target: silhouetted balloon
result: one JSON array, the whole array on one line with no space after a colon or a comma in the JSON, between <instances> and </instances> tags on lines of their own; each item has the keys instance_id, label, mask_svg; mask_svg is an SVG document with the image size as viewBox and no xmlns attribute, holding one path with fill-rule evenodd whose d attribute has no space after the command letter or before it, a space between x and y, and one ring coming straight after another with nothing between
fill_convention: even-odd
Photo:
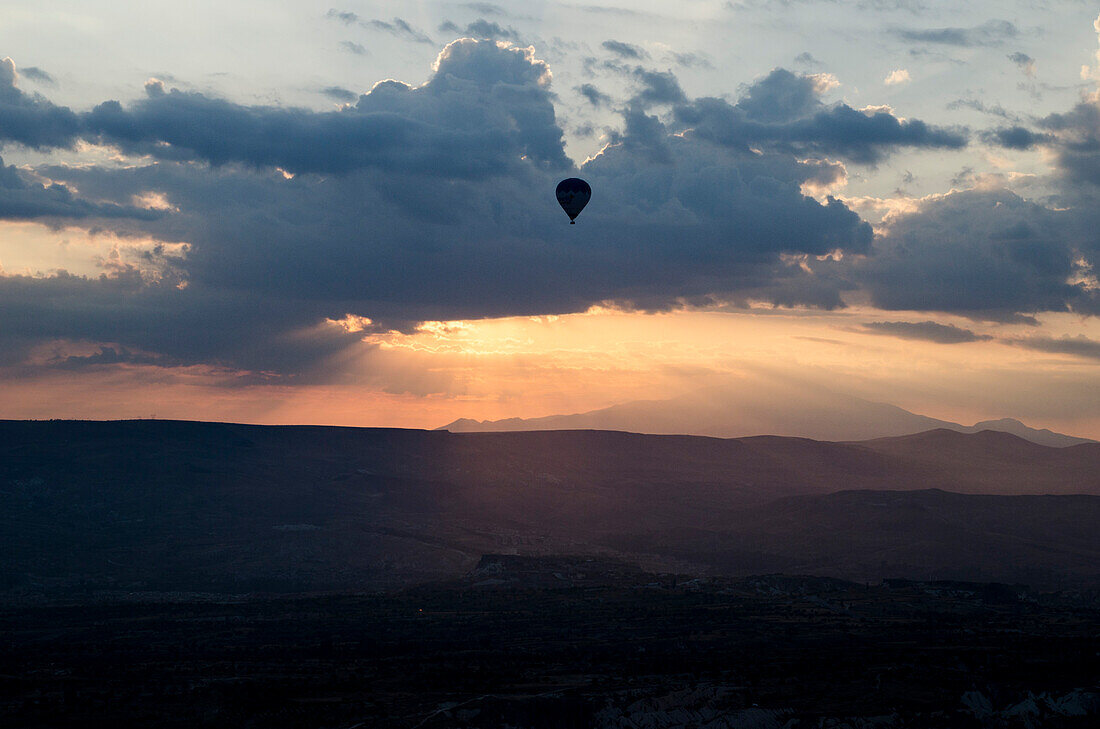
<instances>
[{"instance_id":1,"label":"silhouetted balloon","mask_svg":"<svg viewBox=\"0 0 1100 729\"><path fill-rule=\"evenodd\" d=\"M575 224L575 219L589 202L591 195L591 189L588 183L578 178L567 178L558 184L556 190L556 196L559 203L570 219L571 224Z\"/></svg>"}]
</instances>

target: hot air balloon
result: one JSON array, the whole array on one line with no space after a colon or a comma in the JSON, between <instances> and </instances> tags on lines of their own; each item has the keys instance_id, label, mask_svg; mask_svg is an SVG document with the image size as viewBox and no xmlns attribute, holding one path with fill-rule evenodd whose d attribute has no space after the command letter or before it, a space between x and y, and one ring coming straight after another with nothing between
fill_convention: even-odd
<instances>
[{"instance_id":1,"label":"hot air balloon","mask_svg":"<svg viewBox=\"0 0 1100 729\"><path fill-rule=\"evenodd\" d=\"M558 183L556 190L556 196L559 203L570 219L570 224L575 224L575 219L589 202L591 195L591 188L587 182L578 178L568 178Z\"/></svg>"}]
</instances>

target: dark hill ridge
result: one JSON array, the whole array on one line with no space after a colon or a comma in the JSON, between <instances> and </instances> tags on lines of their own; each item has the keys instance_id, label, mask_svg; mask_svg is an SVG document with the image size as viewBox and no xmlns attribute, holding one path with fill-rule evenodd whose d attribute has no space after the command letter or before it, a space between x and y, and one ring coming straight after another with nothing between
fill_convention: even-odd
<instances>
[{"instance_id":1,"label":"dark hill ridge","mask_svg":"<svg viewBox=\"0 0 1100 729\"><path fill-rule=\"evenodd\" d=\"M790 574L824 574L858 580L873 580L878 576L905 574L915 578L1008 581L1054 585L1075 574L1086 584L1100 584L1100 538L1094 525L1100 516L1100 498L1093 496L1014 496L966 495L931 489L916 491L847 491L824 495L789 497L743 511L737 524L715 533L677 531L636 535L614 543L624 551L648 549L690 562L713 562L723 571L783 572Z\"/></svg>"},{"instance_id":2,"label":"dark hill ridge","mask_svg":"<svg viewBox=\"0 0 1100 729\"><path fill-rule=\"evenodd\" d=\"M1094 579L1098 550L1092 530L1100 515L1100 444L1048 449L1002 433L937 432L851 444L776 437L732 439L593 431L562 431L462 434L417 430L262 426L168 421L34 422L1 421L0 426L0 586L12 589L302 590L392 587L465 573L486 553L601 555L662 569L715 570L731 574L797 570L853 579L946 577L1060 583ZM1002 502L980 494L1016 494Z\"/></svg>"}]
</instances>

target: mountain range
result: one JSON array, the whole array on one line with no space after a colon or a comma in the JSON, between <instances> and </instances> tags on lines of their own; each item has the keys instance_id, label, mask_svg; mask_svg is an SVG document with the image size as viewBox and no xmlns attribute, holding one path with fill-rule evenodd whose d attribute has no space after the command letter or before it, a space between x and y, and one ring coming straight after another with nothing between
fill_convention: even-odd
<instances>
[{"instance_id":1,"label":"mountain range","mask_svg":"<svg viewBox=\"0 0 1100 729\"><path fill-rule=\"evenodd\" d=\"M970 426L916 414L896 406L860 398L804 383L787 382L781 383L754 382L741 387L708 388L671 399L635 401L577 414L479 421L461 418L439 428L453 432L486 432L583 429L610 430L655 434L684 434L731 438L765 434L833 441L850 441L911 434L939 428L965 433L975 433L985 430L1005 432L1042 445L1064 447L1094 441L1041 429L1032 428L1013 418L982 421Z\"/></svg>"},{"instance_id":2,"label":"mountain range","mask_svg":"<svg viewBox=\"0 0 1100 729\"><path fill-rule=\"evenodd\" d=\"M593 431L482 433L155 421L77 422L0 422L0 595L116 591L293 592L388 589L463 575L488 553L612 557L655 571L736 576L769 572L803 573L873 582L887 577L991 580L1051 587L1100 584L1100 443L1053 448L994 431L967 434L941 429L908 436L842 443L773 436L732 439Z\"/></svg>"}]
</instances>

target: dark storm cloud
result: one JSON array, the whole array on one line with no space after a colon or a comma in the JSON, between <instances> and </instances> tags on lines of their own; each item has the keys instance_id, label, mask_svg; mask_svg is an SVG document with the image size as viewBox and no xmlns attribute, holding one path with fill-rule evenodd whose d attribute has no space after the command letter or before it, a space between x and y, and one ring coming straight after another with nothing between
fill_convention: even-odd
<instances>
[{"instance_id":1,"label":"dark storm cloud","mask_svg":"<svg viewBox=\"0 0 1100 729\"><path fill-rule=\"evenodd\" d=\"M39 83L51 86L55 86L56 82L52 75L47 72L43 69L34 66L24 67L21 71L21 75L29 79Z\"/></svg>"},{"instance_id":2,"label":"dark storm cloud","mask_svg":"<svg viewBox=\"0 0 1100 729\"><path fill-rule=\"evenodd\" d=\"M798 267L779 260L780 252L821 254L838 247L866 251L872 233L856 215L836 201L821 205L798 192L806 173L795 160L734 158L677 138L668 146L672 163L658 169L626 143L608 149L582 171L599 195L586 215L583 238L562 239L564 217L548 203L557 178L531 167L499 184L457 184L424 175L355 173L343 177L286 179L239 170L167 165L116 171L69 170L72 180L91 195L124 198L141 189L167 190L181 212L146 227L156 236L188 239L193 248L186 261L189 287L138 288L121 297L115 281L22 282L40 294L35 299L19 296L29 333L109 342L190 361L214 361L246 368L295 373L311 355L319 358L333 351L291 333L348 312L370 315L384 327L407 327L419 320L578 311L597 301L616 300L653 310L673 306L680 298L726 292L785 303L839 306L837 291L830 285L817 285ZM321 344L348 346L357 340L335 330ZM45 324L30 313L44 305L52 308ZM62 297L56 290L70 287L79 292Z\"/></svg>"},{"instance_id":3,"label":"dark storm cloud","mask_svg":"<svg viewBox=\"0 0 1100 729\"><path fill-rule=\"evenodd\" d=\"M561 131L555 122L553 103L544 84L550 73L543 63L533 63L523 51L502 51L493 44L467 42L450 44L439 59L438 71L429 83L416 89L398 82L381 82L353 106L338 111L318 113L302 109L242 105L192 92L176 91L153 95L126 108L116 101L102 103L85 117L85 125L103 141L128 151L171 160L200 159L214 164L243 163L258 166L276 166L293 173L344 173L365 168L438 174L449 178L482 178L514 168L522 155L546 167L564 169L570 165L561 148Z\"/></svg>"},{"instance_id":4,"label":"dark storm cloud","mask_svg":"<svg viewBox=\"0 0 1100 729\"><path fill-rule=\"evenodd\" d=\"M644 106L637 104L630 104L621 111L623 119L623 130L611 132L612 145L653 164L668 165L673 163L667 129L657 116L646 114Z\"/></svg>"},{"instance_id":5,"label":"dark storm cloud","mask_svg":"<svg viewBox=\"0 0 1100 729\"><path fill-rule=\"evenodd\" d=\"M918 119L900 120L888 111L862 112L842 103L827 105L820 100L819 82L813 77L800 76L783 69L778 69L751 86L735 105L718 98L703 98L676 107L675 112L679 122L690 129L690 134L726 146L747 149L751 146L772 144L779 148L843 156L857 162L874 163L899 147L958 149L967 144L966 130L931 126Z\"/></svg>"},{"instance_id":6,"label":"dark storm cloud","mask_svg":"<svg viewBox=\"0 0 1100 729\"><path fill-rule=\"evenodd\" d=\"M351 313L372 317L380 327L410 328L416 321L578 311L605 300L649 310L666 309L684 300L765 300L784 305L841 306L839 279L811 276L790 257L870 250L871 228L838 200L821 203L800 193L803 183L842 175L840 166L777 152L758 154L681 136L634 101L616 141L579 171L597 191L581 225L568 229L551 196L556 181L571 172L547 87L548 69L525 50L502 48L491 42L460 41L446 48L433 77L421 87L382 82L345 113L242 106L192 93L151 91L140 103L102 105L85 118L100 140L161 157L162 163L126 169L47 167L39 172L76 188L89 198L120 203L146 191L160 191L178 211L140 224L141 231L158 239L189 242L191 251L156 283L143 283L123 267L100 278L0 279L0 305L23 323L3 336L83 340L185 362L208 362L298 376L359 337L317 322ZM640 95L654 102L684 99L672 74L639 73ZM408 139L408 128L432 131L425 144ZM361 134L360 125L375 116L389 124ZM288 179L274 167L292 171L319 171Z\"/></svg>"},{"instance_id":7,"label":"dark storm cloud","mask_svg":"<svg viewBox=\"0 0 1100 729\"><path fill-rule=\"evenodd\" d=\"M1091 359L1100 360L1100 342L1080 335L1076 337L1066 337L1058 338L1039 336L1008 340L1003 340L1007 343L1017 346L1038 351L1060 354L1067 354Z\"/></svg>"},{"instance_id":8,"label":"dark storm cloud","mask_svg":"<svg viewBox=\"0 0 1100 729\"><path fill-rule=\"evenodd\" d=\"M594 67L619 74L631 80L636 87L630 104L643 109L656 105L674 104L686 101L686 96L682 89L676 76L670 71L655 71L639 65L624 64L618 61L608 61L598 62L593 57L584 61L590 73Z\"/></svg>"},{"instance_id":9,"label":"dark storm cloud","mask_svg":"<svg viewBox=\"0 0 1100 729\"><path fill-rule=\"evenodd\" d=\"M381 30L403 39L421 43L433 44L435 42L422 31L413 26L405 20L399 17L395 17L390 21L386 21L375 19L361 22L366 27Z\"/></svg>"},{"instance_id":10,"label":"dark storm cloud","mask_svg":"<svg viewBox=\"0 0 1100 729\"><path fill-rule=\"evenodd\" d=\"M18 75L14 62L9 58L0 59L0 145L11 141L36 149L72 146L80 130L79 118L69 108L56 106L38 95L29 95L18 88Z\"/></svg>"},{"instance_id":11,"label":"dark storm cloud","mask_svg":"<svg viewBox=\"0 0 1100 729\"><path fill-rule=\"evenodd\" d=\"M89 355L70 355L50 363L51 368L66 370L79 370L91 367L125 364L150 365L164 367L177 366L181 363L177 360L158 355L152 355L132 352L123 347L100 347L97 353Z\"/></svg>"},{"instance_id":12,"label":"dark storm cloud","mask_svg":"<svg viewBox=\"0 0 1100 729\"><path fill-rule=\"evenodd\" d=\"M292 301L229 291L179 289L180 278L172 276L151 283L135 269L125 269L91 279L62 272L46 278L0 275L0 307L5 313L5 326L0 331L1 351L18 346L23 357L34 344L62 339L120 343L120 347L141 350L164 365L210 364L287 374L301 373L357 340L337 328L288 336L299 328L315 324L316 310L298 311ZM8 357L0 357L8 364L16 364Z\"/></svg>"},{"instance_id":13,"label":"dark storm cloud","mask_svg":"<svg viewBox=\"0 0 1100 729\"><path fill-rule=\"evenodd\" d=\"M940 324L932 321L915 322L893 321L879 321L862 324L863 329L869 333L895 337L903 339L926 341L943 344L953 344L993 340L991 335L977 334L971 330L951 325Z\"/></svg>"},{"instance_id":14,"label":"dark storm cloud","mask_svg":"<svg viewBox=\"0 0 1100 729\"><path fill-rule=\"evenodd\" d=\"M458 34L468 38L514 41L519 42L519 33L515 28L502 26L497 23L480 18L468 24L463 28L450 21L446 21L438 27L441 32Z\"/></svg>"},{"instance_id":15,"label":"dark storm cloud","mask_svg":"<svg viewBox=\"0 0 1100 729\"><path fill-rule=\"evenodd\" d=\"M1028 319L1027 315L1047 311L1073 311L1084 314L1100 314L1100 296L1083 281L1078 281L1081 271L1077 263L1088 240L1081 234L1075 212L1051 210L1003 189L976 190L952 193L924 204L919 211L895 220L885 234L876 239L871 255L853 267L860 284L870 293L873 304L886 310L950 311L976 319L1009 321Z\"/></svg>"},{"instance_id":16,"label":"dark storm cloud","mask_svg":"<svg viewBox=\"0 0 1100 729\"><path fill-rule=\"evenodd\" d=\"M1079 103L1070 112L1051 114L1040 121L1040 127L1053 135L1052 145L1057 154L1057 164L1061 173L1072 183L1083 183L1093 186L1100 186L1100 93L1094 93L1091 97Z\"/></svg>"},{"instance_id":17,"label":"dark storm cloud","mask_svg":"<svg viewBox=\"0 0 1100 729\"><path fill-rule=\"evenodd\" d=\"M47 185L27 180L14 166L6 166L0 158L0 219L7 220L117 218L152 219L161 216L160 212L111 203L97 204L79 198L66 186L54 183Z\"/></svg>"},{"instance_id":18,"label":"dark storm cloud","mask_svg":"<svg viewBox=\"0 0 1100 729\"><path fill-rule=\"evenodd\" d=\"M660 104L673 104L686 101L686 96L679 84L677 78L670 72L656 72L638 67L633 70L633 77L640 87L634 98L634 102L644 107Z\"/></svg>"},{"instance_id":19,"label":"dark storm cloud","mask_svg":"<svg viewBox=\"0 0 1100 729\"><path fill-rule=\"evenodd\" d=\"M1010 21L994 19L974 27L947 27L928 29L899 28L893 31L896 36L906 41L964 47L995 45L1019 36L1019 29Z\"/></svg>"},{"instance_id":20,"label":"dark storm cloud","mask_svg":"<svg viewBox=\"0 0 1100 729\"><path fill-rule=\"evenodd\" d=\"M902 222L872 248L872 228L841 201L803 196L804 184L826 186L845 178L839 158L878 159L901 146L953 148L966 140L955 132L821 102L822 80L777 71L747 88L738 102L688 98L673 74L626 66L620 70L637 86L607 147L578 170L565 155L546 66L528 50L463 39L444 48L432 77L421 86L382 81L349 108L328 112L242 104L154 84L134 103L107 102L77 117L85 138L151 157L157 162L125 168L41 166L36 173L80 193L79 204L125 208L135 196L156 192L170 200L173 212L125 222L128 231L191 246L183 258L161 261L159 278L120 264L97 278L0 276L0 309L6 313L0 344L68 339L99 343L98 367L126 351L182 363L208 363L304 379L363 335L320 323L350 313L373 318L376 327L410 329L419 321L575 312L607 300L653 312L692 302L766 302L786 306L841 307L843 291L863 286L879 297L914 298L927 287L893 283L901 268L952 268L955 251L937 252L941 239L921 232L929 223ZM973 249L975 269L1006 254L1044 283L1065 275L1065 266L1048 255L1056 230L1031 240L1014 219L998 227L1000 248ZM577 226L569 226L552 198L556 181L578 173L591 183L595 196ZM1060 307L1079 291L1034 285L1002 308ZM910 261L898 247L923 246ZM879 268L851 262L883 256Z\"/></svg>"},{"instance_id":21,"label":"dark storm cloud","mask_svg":"<svg viewBox=\"0 0 1100 729\"><path fill-rule=\"evenodd\" d=\"M602 48L623 59L639 61L646 59L650 56L644 49L632 44L609 39L605 41L601 44Z\"/></svg>"},{"instance_id":22,"label":"dark storm cloud","mask_svg":"<svg viewBox=\"0 0 1100 729\"><path fill-rule=\"evenodd\" d=\"M737 103L737 107L746 113L748 117L756 121L773 122L782 121L807 116L822 106L816 80L811 76L802 76L781 68L777 68L767 75L750 85Z\"/></svg>"},{"instance_id":23,"label":"dark storm cloud","mask_svg":"<svg viewBox=\"0 0 1100 729\"><path fill-rule=\"evenodd\" d=\"M577 92L583 96L594 106L598 107L610 104L611 100L610 96L600 91L597 87L590 83L586 83L576 88Z\"/></svg>"},{"instance_id":24,"label":"dark storm cloud","mask_svg":"<svg viewBox=\"0 0 1100 729\"><path fill-rule=\"evenodd\" d=\"M988 143L1010 149L1025 150L1047 142L1051 139L1049 135L1034 132L1022 126L1013 126L993 130L982 133L982 139Z\"/></svg>"}]
</instances>

